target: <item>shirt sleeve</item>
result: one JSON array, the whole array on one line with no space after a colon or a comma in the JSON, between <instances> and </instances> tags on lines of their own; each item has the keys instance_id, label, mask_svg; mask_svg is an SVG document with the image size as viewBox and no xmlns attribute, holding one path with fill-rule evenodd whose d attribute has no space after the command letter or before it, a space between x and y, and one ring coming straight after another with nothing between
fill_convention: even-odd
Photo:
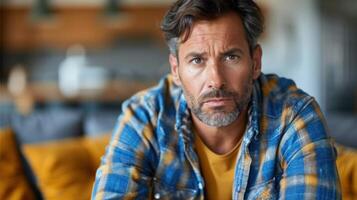
<instances>
[{"instance_id":1,"label":"shirt sleeve","mask_svg":"<svg viewBox=\"0 0 357 200\"><path fill-rule=\"evenodd\" d=\"M152 179L154 172L154 166L157 159L153 141L153 127L150 121L151 117L143 106L139 104L130 104L128 103L123 106L123 113L118 117L118 122L113 132L112 138L107 148L101 164L97 171L92 193L92 199L98 200L105 199L148 199L150 194Z\"/></svg>"},{"instance_id":2,"label":"shirt sleeve","mask_svg":"<svg viewBox=\"0 0 357 200\"><path fill-rule=\"evenodd\" d=\"M326 134L326 123L318 105L314 99L310 98L306 103L301 103L293 106L290 110L293 110L280 145L280 154L281 166L283 173L279 183L280 189L279 193L280 199L341 199L339 180L335 161L336 159L336 152L330 139Z\"/></svg>"}]
</instances>

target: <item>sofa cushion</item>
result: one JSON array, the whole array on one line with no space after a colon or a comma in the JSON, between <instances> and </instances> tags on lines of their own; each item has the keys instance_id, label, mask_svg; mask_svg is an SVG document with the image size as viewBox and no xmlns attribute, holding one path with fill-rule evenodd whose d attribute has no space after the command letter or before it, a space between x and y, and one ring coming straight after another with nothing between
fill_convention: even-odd
<instances>
[{"instance_id":1,"label":"sofa cushion","mask_svg":"<svg viewBox=\"0 0 357 200\"><path fill-rule=\"evenodd\" d=\"M24 171L20 157L20 153L18 149L14 134L10 129L0 129L0 199L28 199L30 200L35 199L36 196L31 187L24 172Z\"/></svg>"},{"instance_id":2,"label":"sofa cushion","mask_svg":"<svg viewBox=\"0 0 357 200\"><path fill-rule=\"evenodd\" d=\"M19 140L21 144L42 142L52 140L54 140L79 136L82 134L82 114L80 110L74 109L54 109L52 110L41 110L35 111L28 115L23 115L17 114L13 115L11 121L13 129Z\"/></svg>"},{"instance_id":3,"label":"sofa cushion","mask_svg":"<svg viewBox=\"0 0 357 200\"><path fill-rule=\"evenodd\" d=\"M340 178L343 199L357 199L357 150L352 148L348 148L344 146L340 145L336 145L336 147L338 154L337 160L336 162Z\"/></svg>"},{"instance_id":4,"label":"sofa cushion","mask_svg":"<svg viewBox=\"0 0 357 200\"><path fill-rule=\"evenodd\" d=\"M90 199L91 190L95 175L94 168L91 163L91 157L87 150L84 146L82 138L77 138L73 139L68 139L52 142L33 144L27 144L23 146L23 151L30 164L31 167L38 180L39 187L45 199L69 199L67 200L76 199Z\"/></svg>"},{"instance_id":5,"label":"sofa cushion","mask_svg":"<svg viewBox=\"0 0 357 200\"><path fill-rule=\"evenodd\" d=\"M95 172L97 168L98 168L100 164L101 158L104 154L106 149L105 147L109 144L109 141L111 137L111 134L109 133L94 137L86 137L84 141L85 147L89 153L90 154L92 166L94 167L93 170Z\"/></svg>"}]
</instances>

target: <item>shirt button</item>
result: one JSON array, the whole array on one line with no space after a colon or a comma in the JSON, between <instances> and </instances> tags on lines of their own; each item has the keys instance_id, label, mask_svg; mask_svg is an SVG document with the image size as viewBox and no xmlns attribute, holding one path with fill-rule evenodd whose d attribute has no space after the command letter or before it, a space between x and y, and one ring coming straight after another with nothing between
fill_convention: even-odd
<instances>
[{"instance_id":1,"label":"shirt button","mask_svg":"<svg viewBox=\"0 0 357 200\"><path fill-rule=\"evenodd\" d=\"M201 189L202 191L203 187L202 183L199 183L198 185L199 189Z\"/></svg>"},{"instance_id":2,"label":"shirt button","mask_svg":"<svg viewBox=\"0 0 357 200\"><path fill-rule=\"evenodd\" d=\"M160 194L159 193L155 193L154 198L156 199L160 199Z\"/></svg>"}]
</instances>

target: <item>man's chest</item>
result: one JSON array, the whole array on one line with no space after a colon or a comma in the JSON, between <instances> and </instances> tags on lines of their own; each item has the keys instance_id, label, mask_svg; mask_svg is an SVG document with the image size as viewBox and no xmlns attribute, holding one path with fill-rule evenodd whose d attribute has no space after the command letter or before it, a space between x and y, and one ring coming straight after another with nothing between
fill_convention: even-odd
<instances>
[{"instance_id":1,"label":"man's chest","mask_svg":"<svg viewBox=\"0 0 357 200\"><path fill-rule=\"evenodd\" d=\"M257 199L261 198L266 199L276 199L279 186L279 182L281 175L280 162L279 164L277 149L263 143L262 144L256 143L254 147L244 149L238 154L233 181L232 190L232 195L238 199ZM205 180L200 166L199 157L193 147L183 151L173 148L168 148L160 153L160 160L156 171L155 180L153 183L154 193L159 193L161 197L169 199L199 199L204 197L207 189Z\"/></svg>"}]
</instances>

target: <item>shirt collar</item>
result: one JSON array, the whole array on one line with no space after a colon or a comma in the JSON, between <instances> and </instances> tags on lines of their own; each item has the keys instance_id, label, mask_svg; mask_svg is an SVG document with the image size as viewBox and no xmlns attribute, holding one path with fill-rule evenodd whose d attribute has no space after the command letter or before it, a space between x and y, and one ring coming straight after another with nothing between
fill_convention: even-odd
<instances>
[{"instance_id":1,"label":"shirt collar","mask_svg":"<svg viewBox=\"0 0 357 200\"><path fill-rule=\"evenodd\" d=\"M187 102L184 96L183 91L180 95L179 103L177 108L176 119L176 126L175 128L178 133L183 137L184 141L189 143L193 142L194 135L192 133L192 121L190 112L188 107Z\"/></svg>"}]
</instances>

